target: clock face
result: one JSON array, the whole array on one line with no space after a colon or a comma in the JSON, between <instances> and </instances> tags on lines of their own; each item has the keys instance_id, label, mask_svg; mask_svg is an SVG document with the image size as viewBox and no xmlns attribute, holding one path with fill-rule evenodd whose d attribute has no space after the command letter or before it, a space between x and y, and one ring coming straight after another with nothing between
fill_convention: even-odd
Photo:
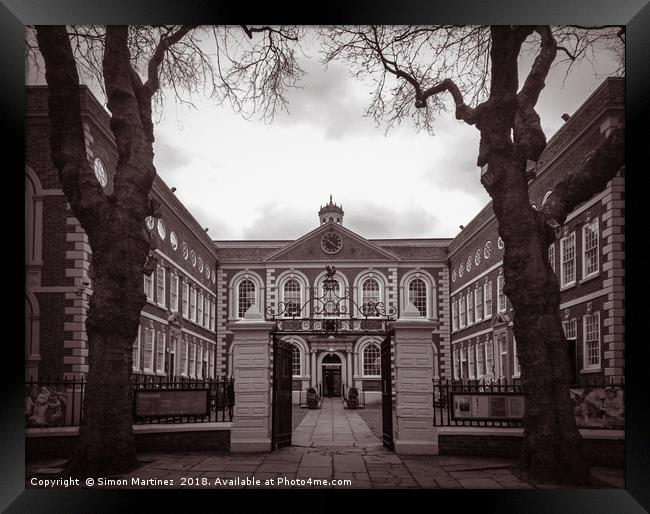
<instances>
[{"instance_id":1,"label":"clock face","mask_svg":"<svg viewBox=\"0 0 650 514\"><path fill-rule=\"evenodd\" d=\"M327 253L332 254L336 253L341 250L342 246L342 241L341 237L337 234L333 232L329 232L322 237L321 242L321 246L323 250Z\"/></svg>"},{"instance_id":2,"label":"clock face","mask_svg":"<svg viewBox=\"0 0 650 514\"><path fill-rule=\"evenodd\" d=\"M96 158L94 162L94 169L95 175L102 188L106 187L108 182L108 178L106 170L104 165L100 158Z\"/></svg>"}]
</instances>

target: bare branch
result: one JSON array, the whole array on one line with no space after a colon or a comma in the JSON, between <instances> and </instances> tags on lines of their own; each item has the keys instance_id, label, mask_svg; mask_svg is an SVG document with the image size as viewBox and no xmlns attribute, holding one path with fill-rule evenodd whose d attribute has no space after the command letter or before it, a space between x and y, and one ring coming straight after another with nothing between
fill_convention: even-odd
<instances>
[{"instance_id":1,"label":"bare branch","mask_svg":"<svg viewBox=\"0 0 650 514\"><path fill-rule=\"evenodd\" d=\"M540 35L541 39L540 51L536 58L526 79L523 86L518 94L518 102L521 108L533 108L536 104L540 93L544 87L546 78L557 53L557 45L549 26L538 26L533 30Z\"/></svg>"},{"instance_id":2,"label":"bare branch","mask_svg":"<svg viewBox=\"0 0 650 514\"><path fill-rule=\"evenodd\" d=\"M195 28L194 26L183 26L169 35L161 38L148 64L148 76L144 86L151 97L160 88L159 69L166 52L175 44L179 42L186 34Z\"/></svg>"},{"instance_id":3,"label":"bare branch","mask_svg":"<svg viewBox=\"0 0 650 514\"><path fill-rule=\"evenodd\" d=\"M607 182L625 165L624 152L624 128L621 124L610 133L593 152L587 157L581 166L567 175L554 189L542 207L542 212L551 220L560 225L564 223L568 214L574 210L577 206L605 188Z\"/></svg>"}]
</instances>

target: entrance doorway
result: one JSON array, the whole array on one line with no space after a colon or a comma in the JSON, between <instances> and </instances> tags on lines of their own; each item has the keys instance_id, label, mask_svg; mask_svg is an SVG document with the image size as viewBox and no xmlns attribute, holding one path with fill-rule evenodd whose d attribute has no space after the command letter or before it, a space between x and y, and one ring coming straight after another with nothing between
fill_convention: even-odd
<instances>
[{"instance_id":1,"label":"entrance doorway","mask_svg":"<svg viewBox=\"0 0 650 514\"><path fill-rule=\"evenodd\" d=\"M341 370L340 366L334 367L323 366L324 388L324 396L329 397L337 397L341 395Z\"/></svg>"},{"instance_id":2,"label":"entrance doorway","mask_svg":"<svg viewBox=\"0 0 650 514\"><path fill-rule=\"evenodd\" d=\"M342 362L339 356L335 354L327 355L322 359L323 396L333 398L341 396L341 375Z\"/></svg>"}]
</instances>

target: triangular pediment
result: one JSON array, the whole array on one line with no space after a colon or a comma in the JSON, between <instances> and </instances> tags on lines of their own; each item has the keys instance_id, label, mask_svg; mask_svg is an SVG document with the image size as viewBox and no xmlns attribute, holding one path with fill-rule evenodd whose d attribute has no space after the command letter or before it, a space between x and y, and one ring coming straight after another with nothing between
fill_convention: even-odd
<instances>
[{"instance_id":1,"label":"triangular pediment","mask_svg":"<svg viewBox=\"0 0 650 514\"><path fill-rule=\"evenodd\" d=\"M491 326L493 327L497 327L508 323L510 320L507 314L505 313L496 313L492 320Z\"/></svg>"},{"instance_id":2,"label":"triangular pediment","mask_svg":"<svg viewBox=\"0 0 650 514\"><path fill-rule=\"evenodd\" d=\"M376 261L400 261L400 257L363 238L354 232L334 222L328 222L311 231L287 246L275 252L264 259L265 262L276 261L355 261L361 260ZM327 253L323 248L321 243L324 236L329 233L334 233L339 236L341 243L341 249L335 253Z\"/></svg>"}]
</instances>

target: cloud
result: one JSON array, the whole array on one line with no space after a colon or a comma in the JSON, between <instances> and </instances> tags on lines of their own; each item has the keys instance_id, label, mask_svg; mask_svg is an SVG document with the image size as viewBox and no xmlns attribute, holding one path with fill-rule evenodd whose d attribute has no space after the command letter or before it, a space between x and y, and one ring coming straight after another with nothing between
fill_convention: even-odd
<instances>
[{"instance_id":1,"label":"cloud","mask_svg":"<svg viewBox=\"0 0 650 514\"><path fill-rule=\"evenodd\" d=\"M192 160L192 155L186 151L182 147L171 142L165 132L160 131L156 131L156 139L154 143L154 163L157 169L159 168L164 169L167 177L174 176L178 170L190 164Z\"/></svg>"},{"instance_id":2,"label":"cloud","mask_svg":"<svg viewBox=\"0 0 650 514\"><path fill-rule=\"evenodd\" d=\"M326 69L315 57L300 64L307 74L302 80L301 88L292 90L287 94L289 113L279 113L274 121L281 125L297 125L304 124L315 127L324 132L327 138L338 140L350 135L356 135L362 132L383 135L384 129L376 126L374 120L365 116L370 100L368 84L363 84L350 76L348 68L342 63L330 63Z\"/></svg>"},{"instance_id":3,"label":"cloud","mask_svg":"<svg viewBox=\"0 0 650 514\"><path fill-rule=\"evenodd\" d=\"M351 213L344 218L344 225L351 230L366 238L404 238L431 237L439 225L438 218L422 207L415 207L399 209L388 207L377 202L359 202Z\"/></svg>"},{"instance_id":4,"label":"cloud","mask_svg":"<svg viewBox=\"0 0 650 514\"><path fill-rule=\"evenodd\" d=\"M318 222L316 210L298 209L292 206L268 202L257 208L257 215L253 221L243 230L242 239L296 239L314 229L318 226Z\"/></svg>"}]
</instances>

